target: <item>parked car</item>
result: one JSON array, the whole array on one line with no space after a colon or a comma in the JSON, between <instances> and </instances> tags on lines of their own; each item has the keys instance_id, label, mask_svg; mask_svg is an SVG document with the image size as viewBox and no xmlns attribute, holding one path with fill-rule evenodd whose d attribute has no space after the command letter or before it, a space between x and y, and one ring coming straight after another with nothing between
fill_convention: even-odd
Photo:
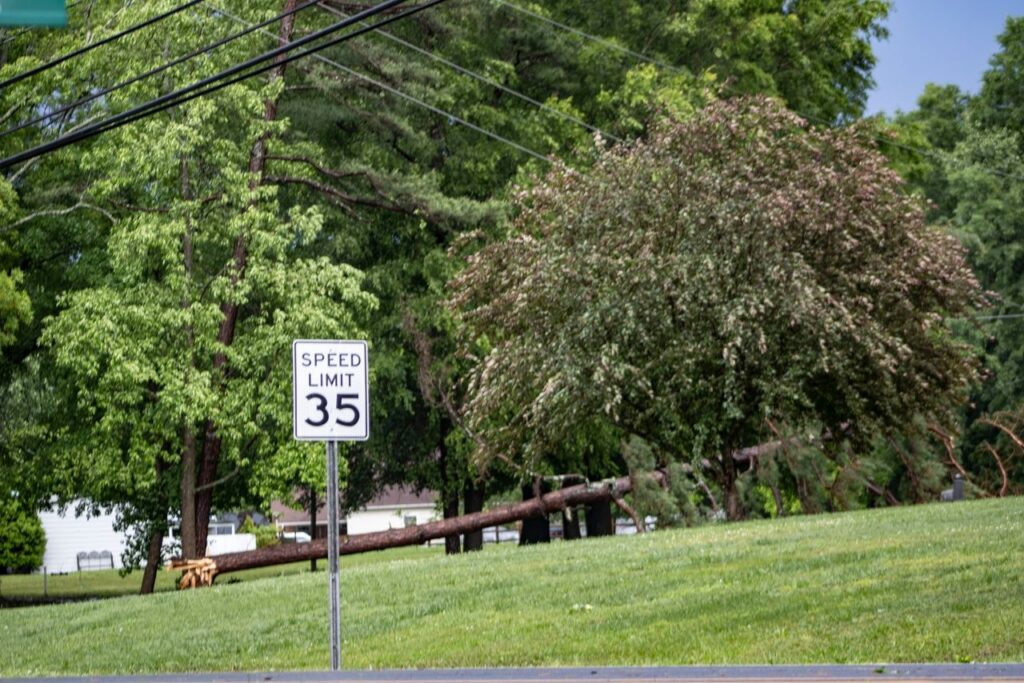
<instances>
[{"instance_id":1,"label":"parked car","mask_svg":"<svg viewBox=\"0 0 1024 683\"><path fill-rule=\"evenodd\" d=\"M280 534L280 538L283 543L307 543L311 541L311 537L307 532L301 531L282 531Z\"/></svg>"}]
</instances>

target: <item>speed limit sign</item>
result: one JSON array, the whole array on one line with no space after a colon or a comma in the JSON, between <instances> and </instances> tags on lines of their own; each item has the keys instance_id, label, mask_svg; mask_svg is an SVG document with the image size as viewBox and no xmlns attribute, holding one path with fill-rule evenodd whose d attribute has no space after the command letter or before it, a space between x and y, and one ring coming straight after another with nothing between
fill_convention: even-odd
<instances>
[{"instance_id":1,"label":"speed limit sign","mask_svg":"<svg viewBox=\"0 0 1024 683\"><path fill-rule=\"evenodd\" d=\"M368 351L366 341L336 340L294 340L293 345L293 433L296 440L325 441L362 441L369 439Z\"/></svg>"}]
</instances>

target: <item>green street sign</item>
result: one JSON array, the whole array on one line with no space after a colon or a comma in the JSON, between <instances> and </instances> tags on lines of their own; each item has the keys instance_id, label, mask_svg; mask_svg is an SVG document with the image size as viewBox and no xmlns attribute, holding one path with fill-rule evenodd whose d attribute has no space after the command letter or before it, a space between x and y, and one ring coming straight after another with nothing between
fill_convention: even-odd
<instances>
[{"instance_id":1,"label":"green street sign","mask_svg":"<svg viewBox=\"0 0 1024 683\"><path fill-rule=\"evenodd\" d=\"M64 0L0 0L0 26L28 26L51 27L63 27L67 25L67 14Z\"/></svg>"}]
</instances>

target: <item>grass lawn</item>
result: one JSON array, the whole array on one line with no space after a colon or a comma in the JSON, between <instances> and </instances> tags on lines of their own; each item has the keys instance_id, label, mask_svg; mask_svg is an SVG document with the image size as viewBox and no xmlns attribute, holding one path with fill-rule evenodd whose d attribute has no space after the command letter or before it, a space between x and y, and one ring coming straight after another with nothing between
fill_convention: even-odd
<instances>
[{"instance_id":1,"label":"grass lawn","mask_svg":"<svg viewBox=\"0 0 1024 683\"><path fill-rule=\"evenodd\" d=\"M477 554L448 558L435 553L349 566L342 574L344 658L346 668L475 666L1024 661L1024 498L763 521L524 548L501 545ZM0 611L0 676L228 670L327 669L326 575L322 572L222 585L209 589Z\"/></svg>"},{"instance_id":2,"label":"grass lawn","mask_svg":"<svg viewBox=\"0 0 1024 683\"><path fill-rule=\"evenodd\" d=\"M44 580L42 575L0 575L0 605L5 599L14 604L24 600L103 598L138 594L143 576L141 570L122 577L117 570L99 570L47 576L47 589L44 595ZM343 568L406 559L417 559L439 555L443 550L441 545L430 547L397 548L381 552L342 557L339 564ZM225 584L267 578L273 578L308 573L310 565L308 560L289 564L237 572L221 577L220 581ZM160 571L157 576L156 591L174 591L181 573ZM318 560L318 570L322 572L327 568L326 560Z\"/></svg>"}]
</instances>

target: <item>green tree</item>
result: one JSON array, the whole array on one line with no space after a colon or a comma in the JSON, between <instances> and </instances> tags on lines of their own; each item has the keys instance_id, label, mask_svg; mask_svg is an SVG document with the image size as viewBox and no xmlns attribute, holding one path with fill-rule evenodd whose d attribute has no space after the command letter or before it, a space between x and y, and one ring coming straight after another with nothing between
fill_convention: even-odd
<instances>
[{"instance_id":1,"label":"green tree","mask_svg":"<svg viewBox=\"0 0 1024 683\"><path fill-rule=\"evenodd\" d=\"M311 205L281 208L277 186L266 174L266 156L289 125L275 115L284 71L279 68L270 80L252 79L44 158L23 174L15 187L31 195L36 172L43 181L69 165L77 169L79 192L113 221L92 256L99 263L86 283L57 297L59 312L46 321L42 350L61 378L49 429L61 439L49 456L69 469L77 493L99 504L125 505L127 515L144 524L151 552L170 513L180 516L183 555L193 557L203 554L211 508L284 488L282 483L315 448L290 441L290 342L297 337L362 337L360 326L376 303L361 288L361 273L316 254L315 244L323 228L323 212ZM166 61L168 56L194 50L226 32L223 18L205 9L175 15L158 37L144 31L116 42L122 61L95 51L9 96L32 100L52 91L67 97L97 76L106 84ZM162 80L146 80L93 103L79 116L103 116L249 57L250 46L234 42L203 59L182 64ZM105 3L102 32L112 32L175 4ZM255 8L239 2L233 9L255 21L296 5L291 0ZM90 38L75 31L54 46L61 53ZM45 126L22 134L22 143L51 134ZM27 55L12 65L19 71L34 60ZM288 20L280 27L286 39L293 27Z\"/></svg>"},{"instance_id":2,"label":"green tree","mask_svg":"<svg viewBox=\"0 0 1024 683\"><path fill-rule=\"evenodd\" d=\"M493 22L494 9L481 3L456 5L388 30L395 35L483 75L494 83L483 82L378 35L326 53L332 63L312 63L301 68L311 88L285 98L281 109L295 121L295 129L317 143L322 153L312 159L307 153L270 161L276 175L291 177L294 198L303 203L319 197L332 202L321 252L353 264L366 273L365 286L381 303L369 329L374 340L373 439L348 450L347 507L360 507L385 485L400 484L439 491L445 517L480 508L483 502L482 477L467 459L474 443L459 427L460 381L466 363L455 356L454 325L441 302L455 265L446 253L453 239L463 232L503 223L505 187L525 166L542 164L504 144L390 93L353 72L408 93L476 123L502 137L543 153L558 153L585 165L594 147L589 130L508 94L493 82L520 90L550 108L585 117L561 87L578 79L580 57L556 35L527 20L499 26ZM633 113L653 108L655 83L634 84ZM615 55L599 55L599 62L621 71ZM548 55L545 60L519 58L526 52ZM448 548L455 550L459 539L449 539Z\"/></svg>"},{"instance_id":3,"label":"green tree","mask_svg":"<svg viewBox=\"0 0 1024 683\"><path fill-rule=\"evenodd\" d=\"M665 0L618 0L611 11L609 4L564 0L529 6L532 10L604 38L700 78L707 74L727 85L729 93L766 94L782 98L794 111L827 122L855 118L863 113L875 60L870 42L887 36L882 24L891 6L887 0L698 0L682 4ZM573 93L606 89L605 95L576 95L575 102L611 100L620 80L607 67L570 87ZM568 48L584 47L583 61L610 56L607 49L562 33ZM619 60L632 59L620 53Z\"/></svg>"},{"instance_id":4,"label":"green tree","mask_svg":"<svg viewBox=\"0 0 1024 683\"><path fill-rule=\"evenodd\" d=\"M46 542L44 530L35 510L22 504L18 499L8 497L0 503L0 569L6 569L18 572L34 571L42 565Z\"/></svg>"},{"instance_id":5,"label":"green tree","mask_svg":"<svg viewBox=\"0 0 1024 683\"><path fill-rule=\"evenodd\" d=\"M510 183L543 164L477 131L387 92L347 68L467 119L508 140L585 168L594 161L592 132L550 110L580 118L620 138L641 134L657 110L684 116L705 101L716 78L744 90L764 87L829 120L856 112L872 59L865 37L876 33L887 5L873 0L847 1L827 9L820 3L731 3L718 19L708 2L681 10L675 3L624 1L613 11L599 3L559 2L536 9L632 48L677 62L681 71L634 64L620 53L492 3L453 3L392 26L393 34L545 103L544 110L379 36L370 35L326 52L334 64L302 59L272 86L254 80L26 166L11 175L0 230L0 273L23 272L23 282L12 289L23 312L27 295L34 318L20 316L0 367L0 381L16 384L31 376L49 396L19 439L1 445L43 490L124 503L125 518L161 526L162 510L192 515L186 492L192 439L197 441L197 521L214 505L287 496L295 489L323 484L319 452L279 441L281 413L274 382L258 382L257 365L274 361L253 350L273 335L248 336L257 320L284 335L327 327L294 307L308 283L293 265L312 262L350 275L362 294L345 308L355 315L330 328L330 337L361 329L373 339L373 440L348 450L347 504L355 508L386 484L401 482L444 491L448 513L459 510L459 498L480 500L480 472L467 458L475 446L444 402L459 402L466 361L456 356L455 327L440 303L454 268L446 250L465 230L499 228ZM162 25L175 30L141 32L0 93L8 123L16 123L222 36L288 5L267 0L260 3L227 2L220 13L197 7ZM125 354L156 390L139 396L170 398L161 383L191 356L200 361L181 375L177 404L188 407L189 439L169 416L146 437L150 455L129 458L128 416L151 418L140 402L119 405L126 421L106 435L109 467L86 468L56 447L57 442L86 443L97 432L98 410L83 388L116 385L108 366ZM15 37L0 57L5 77L172 6L167 2L140 5L118 0L97 0L87 12L71 11L73 30ZM0 152L11 152L252 55L257 36L48 122L0 139ZM607 429L578 432L572 446L543 470L612 467ZM178 351L177 361L151 361L139 347L102 349L98 338L138 327L150 350ZM715 54L691 28L704 20L729 48ZM238 313L236 336L224 344L209 325ZM192 287L184 284L185 236L191 230L195 241ZM297 16L304 31L337 19L313 8ZM84 357L72 337L76 315L94 337ZM232 229L245 236L246 269L233 266ZM208 336L158 337L156 330L191 325ZM148 327L114 308L125 304L147 320L155 308L167 314ZM216 424L239 406L250 411L239 426ZM249 166L263 138L269 147L258 174ZM274 265L266 279L249 276L263 257ZM203 294L172 319L168 305ZM280 114L268 118L262 102L279 102ZM738 32L750 37L734 45L728 39ZM362 278L338 264L358 267Z\"/></svg>"},{"instance_id":6,"label":"green tree","mask_svg":"<svg viewBox=\"0 0 1024 683\"><path fill-rule=\"evenodd\" d=\"M1019 134L1024 133L1024 66L1024 17L1007 17L1004 32L997 37L1001 48L990 60L989 68L983 75L981 90L974 102L973 110L981 127L987 129L1004 128ZM1024 140L1018 140L1019 144L1024 144Z\"/></svg>"},{"instance_id":7,"label":"green tree","mask_svg":"<svg viewBox=\"0 0 1024 683\"><path fill-rule=\"evenodd\" d=\"M947 172L949 155L966 135L968 105L972 99L956 85L939 85L928 83L917 102L917 110L897 115L893 122L895 139L892 145L882 144L882 149L890 159L896 161L895 167L908 183L908 187L924 196L931 204L929 215L933 220L949 219L955 209L955 199L949 192Z\"/></svg>"},{"instance_id":8,"label":"green tree","mask_svg":"<svg viewBox=\"0 0 1024 683\"><path fill-rule=\"evenodd\" d=\"M816 429L863 446L876 434L907 434L917 414L950 425L975 367L944 326L943 317L962 314L984 299L955 239L927 226L918 205L902 191L899 179L855 132L810 129L772 100L755 98L711 104L690 121L662 123L648 141L609 152L586 174L560 165L516 200L520 215L510 239L484 247L454 283L456 305L476 338L485 334L494 347L474 373L468 412L490 455L510 453L535 463L577 425L598 415L628 435L642 438L660 452L662 461L679 460L708 471L724 493L729 517L741 515L738 450L765 440L768 421L785 421L797 430Z\"/></svg>"},{"instance_id":9,"label":"green tree","mask_svg":"<svg viewBox=\"0 0 1024 683\"><path fill-rule=\"evenodd\" d=\"M980 477L980 482L987 491L999 491L1003 484L1002 470L1009 468L1008 476L1018 487L1024 480L1024 472L1018 458L1005 464L997 463L984 443L991 442L1005 455L1013 454L1018 448L1007 435L982 418L995 414L1019 411L1024 400L1024 320L1018 317L1024 312L1024 161L1018 135L1005 129L980 129L972 124L964 139L949 158L945 170L956 207L951 223L968 247L970 261L984 287L999 294L995 304L984 319L962 327L964 335L975 342L986 368L986 380L972 398L972 404L967 411L968 427L962 451L966 466Z\"/></svg>"}]
</instances>

